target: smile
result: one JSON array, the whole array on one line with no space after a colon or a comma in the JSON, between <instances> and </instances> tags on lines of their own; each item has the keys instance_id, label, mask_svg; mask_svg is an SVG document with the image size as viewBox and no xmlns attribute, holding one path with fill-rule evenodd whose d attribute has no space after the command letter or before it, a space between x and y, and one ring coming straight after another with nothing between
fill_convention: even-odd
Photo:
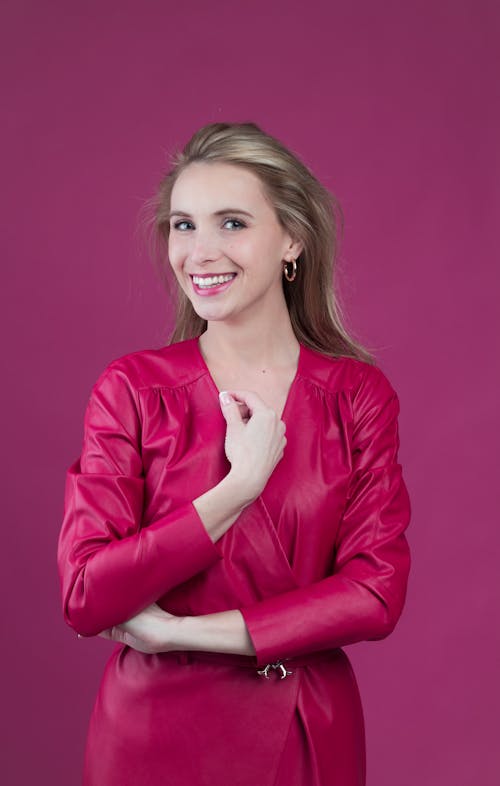
<instances>
[{"instance_id":1,"label":"smile","mask_svg":"<svg viewBox=\"0 0 500 786\"><path fill-rule=\"evenodd\" d=\"M200 276L194 275L192 276L194 284L198 287L202 289L210 288L231 281L235 277L236 273L231 273L229 274L225 274L210 276Z\"/></svg>"}]
</instances>

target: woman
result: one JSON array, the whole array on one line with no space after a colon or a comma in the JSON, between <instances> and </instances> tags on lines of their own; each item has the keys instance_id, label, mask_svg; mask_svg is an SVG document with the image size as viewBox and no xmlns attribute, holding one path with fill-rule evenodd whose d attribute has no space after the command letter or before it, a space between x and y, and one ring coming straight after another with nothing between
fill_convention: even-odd
<instances>
[{"instance_id":1,"label":"woman","mask_svg":"<svg viewBox=\"0 0 500 786\"><path fill-rule=\"evenodd\" d=\"M383 638L392 631L403 609L410 562L405 532L410 516L410 503L398 460L398 396L381 370L344 329L332 288L332 264L336 251L335 209L329 194L293 153L253 124L214 123L199 130L176 159L155 201L155 225L168 246L168 258L180 291L177 323L170 346L126 355L110 363L93 388L86 414L82 454L68 470L64 517L58 552L65 620L81 636L101 635L118 642L105 670L88 731L84 780L85 786L200 786L360 786L365 783L365 746L362 708L351 664L341 647L358 641Z\"/></svg>"}]
</instances>

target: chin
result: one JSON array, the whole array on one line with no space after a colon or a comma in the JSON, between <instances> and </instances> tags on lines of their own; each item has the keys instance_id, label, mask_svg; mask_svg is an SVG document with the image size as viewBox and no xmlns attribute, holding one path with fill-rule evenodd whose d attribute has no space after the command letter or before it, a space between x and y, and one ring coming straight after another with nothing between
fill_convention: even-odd
<instances>
[{"instance_id":1,"label":"chin","mask_svg":"<svg viewBox=\"0 0 500 786\"><path fill-rule=\"evenodd\" d=\"M201 319L204 319L208 322L224 322L231 319L232 314L222 314L221 312L215 313L206 309L195 310L196 312Z\"/></svg>"},{"instance_id":2,"label":"chin","mask_svg":"<svg viewBox=\"0 0 500 786\"><path fill-rule=\"evenodd\" d=\"M202 319L209 321L222 321L230 316L227 312L219 308L211 308L207 307L205 308L195 305L191 300L191 304L196 314Z\"/></svg>"}]
</instances>

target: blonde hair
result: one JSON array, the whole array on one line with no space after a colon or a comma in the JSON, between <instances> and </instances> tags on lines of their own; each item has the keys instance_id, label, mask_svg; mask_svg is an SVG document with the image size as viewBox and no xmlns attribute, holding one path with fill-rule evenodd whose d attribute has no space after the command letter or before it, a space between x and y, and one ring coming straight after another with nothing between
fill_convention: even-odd
<instances>
[{"instance_id":1,"label":"blonde hair","mask_svg":"<svg viewBox=\"0 0 500 786\"><path fill-rule=\"evenodd\" d=\"M328 356L349 356L375 365L374 356L347 332L336 284L338 260L339 236L343 228L343 215L337 200L299 159L278 140L263 131L254 123L228 123L216 122L204 126L195 133L182 150L172 156L170 169L161 181L156 195L146 204L147 222L152 230L161 272L172 296L170 265L165 263L170 227L169 215L172 189L179 175L193 162L219 162L243 167L259 177L282 225L292 238L302 243L304 249L297 260L297 275L292 283L283 278L284 294L294 332L299 342ZM200 335L206 330L207 322L197 315L189 299L175 281L174 300L176 311L175 325L168 343L173 343Z\"/></svg>"}]
</instances>

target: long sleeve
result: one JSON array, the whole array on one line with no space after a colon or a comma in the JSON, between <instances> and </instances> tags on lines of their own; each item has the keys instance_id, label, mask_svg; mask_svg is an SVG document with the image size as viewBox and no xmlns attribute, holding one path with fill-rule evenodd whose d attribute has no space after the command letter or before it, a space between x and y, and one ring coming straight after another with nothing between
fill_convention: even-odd
<instances>
[{"instance_id":1,"label":"long sleeve","mask_svg":"<svg viewBox=\"0 0 500 786\"><path fill-rule=\"evenodd\" d=\"M352 469L345 507L337 534L332 574L312 584L255 603L240 609L256 651L258 663L262 664L284 658L342 646L364 640L382 639L394 629L404 604L410 565L409 547L404 532L409 523L411 514L409 497L398 461L399 438L398 427L399 403L397 395L383 373L377 367L369 367L352 396L353 425L352 438Z\"/></svg>"},{"instance_id":2,"label":"long sleeve","mask_svg":"<svg viewBox=\"0 0 500 786\"><path fill-rule=\"evenodd\" d=\"M84 635L95 635L134 616L169 590L221 559L221 553L211 539L191 501L143 527L144 477L140 445L141 421L138 395L124 372L115 362L107 367L93 387L85 414L83 446L80 458L71 465L66 476L63 522L59 537L57 556L62 592L64 618L73 629Z\"/></svg>"}]
</instances>

